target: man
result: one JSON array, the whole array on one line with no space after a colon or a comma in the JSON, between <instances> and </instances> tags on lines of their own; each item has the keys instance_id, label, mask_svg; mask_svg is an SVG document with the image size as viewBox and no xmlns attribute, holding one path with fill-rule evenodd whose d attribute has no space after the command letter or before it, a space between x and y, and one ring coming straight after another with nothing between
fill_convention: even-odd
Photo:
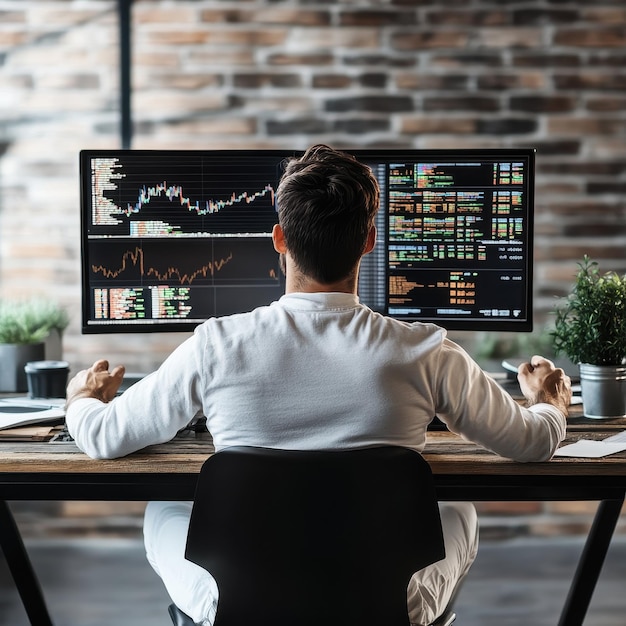
<instances>
[{"instance_id":1,"label":"man","mask_svg":"<svg viewBox=\"0 0 626 626\"><path fill-rule=\"evenodd\" d=\"M571 395L569 379L548 360L538 357L520 368L519 381L531 407L523 409L496 385L459 346L447 339L444 329L428 324L405 324L375 313L359 303L356 293L360 259L374 248L379 191L373 172L348 155L317 145L287 165L277 192L278 222L273 231L274 247L281 257L286 275L286 294L277 302L244 314L212 319L203 324L153 373L113 400L124 374L122 366L109 371L105 360L78 374L68 385L67 424L79 447L92 457L118 457L171 438L198 413L205 414L217 451L233 444L290 449L353 448L389 444L423 450L427 426L436 413L453 431L499 454L521 461L548 460L565 434L566 416ZM198 623L213 624L219 592L210 574L183 559L191 503L149 503L143 528L148 559L165 584L174 602ZM444 610L460 580L465 576L477 551L477 519L471 503L441 505L447 557L413 575L408 591L409 616L413 624L428 624Z\"/></svg>"}]
</instances>

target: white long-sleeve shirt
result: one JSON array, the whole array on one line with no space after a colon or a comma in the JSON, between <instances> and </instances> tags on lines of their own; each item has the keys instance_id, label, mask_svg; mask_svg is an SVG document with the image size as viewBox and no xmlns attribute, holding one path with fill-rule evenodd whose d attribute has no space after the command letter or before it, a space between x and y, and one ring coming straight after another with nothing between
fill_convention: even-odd
<instances>
[{"instance_id":1,"label":"white long-sleeve shirt","mask_svg":"<svg viewBox=\"0 0 626 626\"><path fill-rule=\"evenodd\" d=\"M538 404L528 409L520 406L457 345L447 338L445 330L430 324L400 322L371 311L348 293L295 293L248 313L208 320L174 351L159 368L108 404L95 399L77 399L67 410L66 423L79 448L94 458L117 458L152 444L168 441L200 411L205 416L217 450L236 444L290 449L349 448L388 444L423 450L428 423L437 414L449 429L503 456L520 461L548 460L565 435L566 417L552 405Z\"/></svg>"}]
</instances>

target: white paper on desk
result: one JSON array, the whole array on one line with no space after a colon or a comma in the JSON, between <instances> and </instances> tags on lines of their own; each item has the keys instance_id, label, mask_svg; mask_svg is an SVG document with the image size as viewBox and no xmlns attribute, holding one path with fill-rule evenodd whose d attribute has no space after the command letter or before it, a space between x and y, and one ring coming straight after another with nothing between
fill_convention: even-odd
<instances>
[{"instance_id":1,"label":"white paper on desk","mask_svg":"<svg viewBox=\"0 0 626 626\"><path fill-rule=\"evenodd\" d=\"M555 452L554 456L576 457L585 458L598 458L626 450L626 442L611 442L582 439L574 443L566 445L560 448Z\"/></svg>"},{"instance_id":2,"label":"white paper on desk","mask_svg":"<svg viewBox=\"0 0 626 626\"><path fill-rule=\"evenodd\" d=\"M24 425L47 422L65 417L65 412L62 408L37 409L15 412L11 411L11 405L7 406L6 410L2 410L4 406L0 405L0 429L12 428Z\"/></svg>"}]
</instances>

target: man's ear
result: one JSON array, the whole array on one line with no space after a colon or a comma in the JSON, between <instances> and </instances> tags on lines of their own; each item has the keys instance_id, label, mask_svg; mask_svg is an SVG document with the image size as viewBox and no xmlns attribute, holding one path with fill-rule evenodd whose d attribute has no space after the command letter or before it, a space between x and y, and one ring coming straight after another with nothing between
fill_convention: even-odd
<instances>
[{"instance_id":1,"label":"man's ear","mask_svg":"<svg viewBox=\"0 0 626 626\"><path fill-rule=\"evenodd\" d=\"M284 235L282 228L279 224L274 224L272 232L272 239L274 248L277 252L281 254L285 254L287 250Z\"/></svg>"},{"instance_id":2,"label":"man's ear","mask_svg":"<svg viewBox=\"0 0 626 626\"><path fill-rule=\"evenodd\" d=\"M363 254L367 254L371 252L374 248L376 243L377 230L375 226L372 226L368 234L365 248Z\"/></svg>"}]
</instances>

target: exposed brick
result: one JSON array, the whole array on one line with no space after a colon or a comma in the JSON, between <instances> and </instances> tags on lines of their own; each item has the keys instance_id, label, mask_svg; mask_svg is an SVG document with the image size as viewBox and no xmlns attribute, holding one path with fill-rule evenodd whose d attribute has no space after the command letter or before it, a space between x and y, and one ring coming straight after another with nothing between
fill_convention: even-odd
<instances>
[{"instance_id":1,"label":"exposed brick","mask_svg":"<svg viewBox=\"0 0 626 626\"><path fill-rule=\"evenodd\" d=\"M218 67L222 69L229 66L235 66L252 65L254 62L254 57L253 50L246 48L223 48L213 49L200 48L189 51L188 56L189 61L194 67L200 64L203 70L209 67Z\"/></svg>"},{"instance_id":2,"label":"exposed brick","mask_svg":"<svg viewBox=\"0 0 626 626\"><path fill-rule=\"evenodd\" d=\"M416 13L412 11L388 10L371 10L362 8L358 10L342 11L339 14L339 22L340 26L356 26L379 27L393 25L401 25L406 26L416 24Z\"/></svg>"},{"instance_id":3,"label":"exposed brick","mask_svg":"<svg viewBox=\"0 0 626 626\"><path fill-rule=\"evenodd\" d=\"M586 239L584 243L574 244L570 241L562 241L554 240L548 249L544 249L542 259L545 260L570 260L574 259L578 260L582 259L585 254L596 260L609 259L623 259L624 255L624 250L623 246L615 245L601 239L591 240Z\"/></svg>"},{"instance_id":4,"label":"exposed brick","mask_svg":"<svg viewBox=\"0 0 626 626\"><path fill-rule=\"evenodd\" d=\"M412 111L414 107L413 99L405 96L359 96L329 100L325 104L325 110L332 112L366 111L379 112L383 111L388 112L401 112Z\"/></svg>"},{"instance_id":5,"label":"exposed brick","mask_svg":"<svg viewBox=\"0 0 626 626\"><path fill-rule=\"evenodd\" d=\"M594 24L592 23L613 25L620 24L626 24L626 10L621 2L620 6L612 7L603 6L593 7L586 7L582 12L582 18L587 23Z\"/></svg>"},{"instance_id":6,"label":"exposed brick","mask_svg":"<svg viewBox=\"0 0 626 626\"><path fill-rule=\"evenodd\" d=\"M516 25L522 25L537 24L544 25L565 24L577 22L580 16L580 11L577 9L564 8L566 9L540 9L535 8L531 9L516 9L512 11L512 22Z\"/></svg>"},{"instance_id":7,"label":"exposed brick","mask_svg":"<svg viewBox=\"0 0 626 626\"><path fill-rule=\"evenodd\" d=\"M617 176L626 173L626 163L622 162L603 162L599 161L565 162L545 162L541 164L541 169L542 173L555 173L561 175L568 175L583 176L596 175Z\"/></svg>"},{"instance_id":8,"label":"exposed brick","mask_svg":"<svg viewBox=\"0 0 626 626\"><path fill-rule=\"evenodd\" d=\"M214 30L205 34L205 42L215 45L238 45L261 46L273 46L285 44L288 34L287 30L281 29L267 29L259 28L251 30Z\"/></svg>"},{"instance_id":9,"label":"exposed brick","mask_svg":"<svg viewBox=\"0 0 626 626\"><path fill-rule=\"evenodd\" d=\"M423 106L425 111L469 111L492 112L500 110L501 106L499 100L495 98L482 96L435 97L425 96Z\"/></svg>"},{"instance_id":10,"label":"exposed brick","mask_svg":"<svg viewBox=\"0 0 626 626\"><path fill-rule=\"evenodd\" d=\"M297 54L291 54L279 53L277 54L270 54L267 58L267 63L271 65L275 65L279 66L284 65L301 65L314 67L325 66L332 64L334 59L334 55L327 53Z\"/></svg>"},{"instance_id":11,"label":"exposed brick","mask_svg":"<svg viewBox=\"0 0 626 626\"><path fill-rule=\"evenodd\" d=\"M365 118L342 120L336 120L333 125L333 130L337 132L343 132L351 134L361 134L373 132L385 132L390 130L390 121L388 117L383 118Z\"/></svg>"},{"instance_id":12,"label":"exposed brick","mask_svg":"<svg viewBox=\"0 0 626 626\"><path fill-rule=\"evenodd\" d=\"M357 81L361 86L369 88L385 88L388 82L388 75L385 73L376 73L372 72L370 73L363 73L357 77Z\"/></svg>"},{"instance_id":13,"label":"exposed brick","mask_svg":"<svg viewBox=\"0 0 626 626\"><path fill-rule=\"evenodd\" d=\"M201 21L216 24L221 24L225 23L234 24L287 24L295 26L328 26L330 22L330 14L326 11L316 11L299 8L266 6L259 10L226 8L222 9L205 9L200 12Z\"/></svg>"},{"instance_id":14,"label":"exposed brick","mask_svg":"<svg viewBox=\"0 0 626 626\"><path fill-rule=\"evenodd\" d=\"M342 59L342 63L347 66L369 66L399 68L412 67L416 65L417 61L414 55L408 56L391 56L378 54L374 55L368 54L363 54L359 55L345 55Z\"/></svg>"},{"instance_id":15,"label":"exposed brick","mask_svg":"<svg viewBox=\"0 0 626 626\"><path fill-rule=\"evenodd\" d=\"M626 30L622 27L607 27L603 28L577 28L558 30L554 36L554 45L577 47L599 47L606 48L613 47L620 48L626 45Z\"/></svg>"},{"instance_id":16,"label":"exposed brick","mask_svg":"<svg viewBox=\"0 0 626 626\"><path fill-rule=\"evenodd\" d=\"M591 195L608 194L613 194L626 195L626 182L613 179L609 179L602 181L590 181L587 185L587 193Z\"/></svg>"},{"instance_id":17,"label":"exposed brick","mask_svg":"<svg viewBox=\"0 0 626 626\"><path fill-rule=\"evenodd\" d=\"M503 66L503 59L501 55L490 52L484 52L471 50L460 53L443 53L434 51L430 59L430 64L434 66L459 67L476 66L490 68Z\"/></svg>"},{"instance_id":18,"label":"exposed brick","mask_svg":"<svg viewBox=\"0 0 626 626\"><path fill-rule=\"evenodd\" d=\"M594 67L608 67L623 68L626 64L626 54L619 52L603 52L590 54L588 60L588 65Z\"/></svg>"},{"instance_id":19,"label":"exposed brick","mask_svg":"<svg viewBox=\"0 0 626 626\"><path fill-rule=\"evenodd\" d=\"M301 76L297 74L281 74L259 73L251 74L235 74L233 77L233 83L235 87L250 88L259 88L269 86L283 88L301 87L302 83Z\"/></svg>"},{"instance_id":20,"label":"exposed brick","mask_svg":"<svg viewBox=\"0 0 626 626\"><path fill-rule=\"evenodd\" d=\"M201 136L212 135L225 135L229 136L240 135L251 135L256 133L258 127L256 118L242 117L231 117L224 119L211 117L203 119L168 121L167 125L178 133Z\"/></svg>"},{"instance_id":21,"label":"exposed brick","mask_svg":"<svg viewBox=\"0 0 626 626\"><path fill-rule=\"evenodd\" d=\"M294 46L303 51L313 49L317 51L344 48L356 50L377 50L381 43L380 31L375 28L355 28L305 28L291 29L290 38Z\"/></svg>"},{"instance_id":22,"label":"exposed brick","mask_svg":"<svg viewBox=\"0 0 626 626\"><path fill-rule=\"evenodd\" d=\"M429 11L427 14L427 22L434 25L441 26L500 26L510 24L510 14L505 10L494 9L489 11L485 10L452 10L448 7L444 9Z\"/></svg>"},{"instance_id":23,"label":"exposed brick","mask_svg":"<svg viewBox=\"0 0 626 626\"><path fill-rule=\"evenodd\" d=\"M395 82L396 86L401 89L440 90L464 90L468 89L469 77L463 74L427 74L423 72L407 73L402 72L396 75Z\"/></svg>"},{"instance_id":24,"label":"exposed brick","mask_svg":"<svg viewBox=\"0 0 626 626\"><path fill-rule=\"evenodd\" d=\"M542 30L538 28L502 27L500 28L486 28L477 30L475 34L478 44L491 48L509 48L518 49L537 48L542 44L543 36Z\"/></svg>"},{"instance_id":25,"label":"exposed brick","mask_svg":"<svg viewBox=\"0 0 626 626\"><path fill-rule=\"evenodd\" d=\"M540 139L533 141L533 145L540 156L559 155L576 155L580 153L581 149L581 141L579 140Z\"/></svg>"},{"instance_id":26,"label":"exposed brick","mask_svg":"<svg viewBox=\"0 0 626 626\"><path fill-rule=\"evenodd\" d=\"M177 56L172 54L171 52L157 52L147 53L137 52L132 55L137 65L142 68L142 73L148 68L158 67L160 71L166 68L174 68L180 67L180 62ZM137 71L135 71L134 79L136 82L137 76Z\"/></svg>"},{"instance_id":27,"label":"exposed brick","mask_svg":"<svg viewBox=\"0 0 626 626\"><path fill-rule=\"evenodd\" d=\"M585 72L574 75L567 74L554 76L554 85L559 89L571 90L588 89L613 90L618 90L622 91L626 90L626 75L621 75L613 73L607 74L596 72Z\"/></svg>"},{"instance_id":28,"label":"exposed brick","mask_svg":"<svg viewBox=\"0 0 626 626\"><path fill-rule=\"evenodd\" d=\"M596 238L600 237L605 238L618 236L626 234L626 226L622 223L590 222L588 221L584 224L564 224L562 230L562 234L567 237L582 237L587 238L592 237Z\"/></svg>"},{"instance_id":29,"label":"exposed brick","mask_svg":"<svg viewBox=\"0 0 626 626\"><path fill-rule=\"evenodd\" d=\"M248 12L247 13L244 21L255 24L286 24L292 26L328 26L331 22L331 17L329 11L310 10L306 10L300 7L271 7L265 6L261 9Z\"/></svg>"},{"instance_id":30,"label":"exposed brick","mask_svg":"<svg viewBox=\"0 0 626 626\"><path fill-rule=\"evenodd\" d=\"M554 113L570 111L576 109L576 98L568 96L549 95L547 96L512 96L509 101L511 110L538 113Z\"/></svg>"},{"instance_id":31,"label":"exposed brick","mask_svg":"<svg viewBox=\"0 0 626 626\"><path fill-rule=\"evenodd\" d=\"M156 6L140 3L134 3L132 14L132 22L143 27L148 24L189 24L194 22L197 18L197 12L191 7L184 7L178 6L174 7L160 6Z\"/></svg>"},{"instance_id":32,"label":"exposed brick","mask_svg":"<svg viewBox=\"0 0 626 626\"><path fill-rule=\"evenodd\" d=\"M172 73L168 72L163 74L151 74L147 77L143 86L147 87L176 89L187 90L195 90L207 87L212 87L221 86L224 82L224 77L218 74L190 73ZM139 84L135 82L135 88Z\"/></svg>"},{"instance_id":33,"label":"exposed brick","mask_svg":"<svg viewBox=\"0 0 626 626\"><path fill-rule=\"evenodd\" d=\"M313 77L312 81L312 85L314 88L329 89L344 89L353 83L352 77L344 74L318 74Z\"/></svg>"},{"instance_id":34,"label":"exposed brick","mask_svg":"<svg viewBox=\"0 0 626 626\"><path fill-rule=\"evenodd\" d=\"M402 120L400 129L402 133L419 134L471 134L475 132L477 121L473 118L465 118L449 117L437 118L430 115L426 117L415 117L405 118Z\"/></svg>"},{"instance_id":35,"label":"exposed brick","mask_svg":"<svg viewBox=\"0 0 626 626\"><path fill-rule=\"evenodd\" d=\"M523 72L525 73L507 74L493 73L478 77L477 84L479 89L488 90L509 90L513 89L540 90L546 86L547 79L544 74L537 72Z\"/></svg>"},{"instance_id":36,"label":"exposed brick","mask_svg":"<svg viewBox=\"0 0 626 626\"><path fill-rule=\"evenodd\" d=\"M229 104L228 98L222 94L216 93L208 95L195 93L193 94L178 92L158 90L136 92L133 99L137 112L137 119L163 119L173 115L180 117L181 108L189 112L214 111L226 109ZM154 109L153 105L157 100L159 103L158 111Z\"/></svg>"},{"instance_id":37,"label":"exposed brick","mask_svg":"<svg viewBox=\"0 0 626 626\"><path fill-rule=\"evenodd\" d=\"M586 106L589 111L598 112L622 112L626 110L626 97L616 96L615 97L609 96L602 96L604 97L591 98L587 101Z\"/></svg>"},{"instance_id":38,"label":"exposed brick","mask_svg":"<svg viewBox=\"0 0 626 626\"><path fill-rule=\"evenodd\" d=\"M201 21L211 24L225 24L244 23L248 22L250 12L244 10L233 8L216 8L204 9L200 11L199 16Z\"/></svg>"},{"instance_id":39,"label":"exposed brick","mask_svg":"<svg viewBox=\"0 0 626 626\"><path fill-rule=\"evenodd\" d=\"M540 68L553 67L579 67L582 62L580 55L572 54L554 53L547 50L541 53L531 52L516 53L513 55L512 64L517 67L536 67Z\"/></svg>"},{"instance_id":40,"label":"exposed brick","mask_svg":"<svg viewBox=\"0 0 626 626\"><path fill-rule=\"evenodd\" d=\"M268 120L266 127L268 135L299 135L305 133L314 135L324 133L329 130L329 126L327 122L323 120L314 118L298 118L289 120Z\"/></svg>"},{"instance_id":41,"label":"exposed brick","mask_svg":"<svg viewBox=\"0 0 626 626\"><path fill-rule=\"evenodd\" d=\"M597 119L586 117L582 118L572 117L559 117L548 120L548 129L551 134L560 135L578 135L582 134L589 135L612 135L626 132L626 119L609 119L605 118Z\"/></svg>"},{"instance_id":42,"label":"exposed brick","mask_svg":"<svg viewBox=\"0 0 626 626\"><path fill-rule=\"evenodd\" d=\"M516 118L490 118L478 120L476 130L479 134L506 135L533 133L538 129L538 123L536 119Z\"/></svg>"},{"instance_id":43,"label":"exposed brick","mask_svg":"<svg viewBox=\"0 0 626 626\"><path fill-rule=\"evenodd\" d=\"M398 33L391 36L391 47L399 50L418 50L442 48L465 48L469 40L469 34L464 31L434 31L430 30L425 32L414 32Z\"/></svg>"},{"instance_id":44,"label":"exposed brick","mask_svg":"<svg viewBox=\"0 0 626 626\"><path fill-rule=\"evenodd\" d=\"M166 30L162 31L156 31L146 32L143 36L147 42L160 46L165 45L177 46L184 45L193 45L206 43L209 39L209 32L202 30L173 30L169 31Z\"/></svg>"}]
</instances>

